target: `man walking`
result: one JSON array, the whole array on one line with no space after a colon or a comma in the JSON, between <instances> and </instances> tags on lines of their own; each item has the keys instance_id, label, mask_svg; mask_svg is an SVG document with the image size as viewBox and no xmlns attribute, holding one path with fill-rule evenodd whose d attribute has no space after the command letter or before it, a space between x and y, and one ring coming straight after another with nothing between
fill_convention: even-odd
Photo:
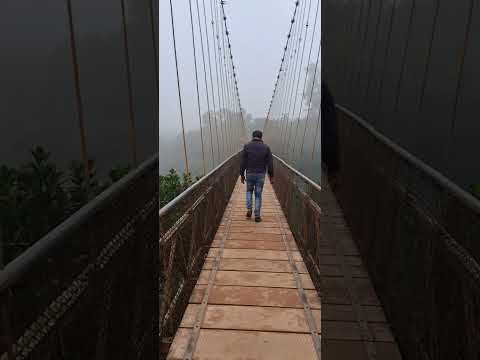
<instances>
[{"instance_id":1,"label":"man walking","mask_svg":"<svg viewBox=\"0 0 480 360\"><path fill-rule=\"evenodd\" d=\"M255 197L255 221L260 223L261 219L260 213L261 211L261 200L265 176L267 170L270 177L270 181L273 182L273 166L272 155L269 147L263 143L262 138L263 135L261 131L257 130L252 133L253 140L245 145L242 154L240 173L242 183L247 182L246 196L247 218L251 218L252 214L252 194L254 191Z\"/></svg>"}]
</instances>

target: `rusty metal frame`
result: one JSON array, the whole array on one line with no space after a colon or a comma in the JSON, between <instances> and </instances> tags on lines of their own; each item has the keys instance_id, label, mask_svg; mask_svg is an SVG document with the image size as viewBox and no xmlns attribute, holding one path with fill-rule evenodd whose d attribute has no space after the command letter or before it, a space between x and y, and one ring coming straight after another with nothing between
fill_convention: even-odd
<instances>
[{"instance_id":1,"label":"rusty metal frame","mask_svg":"<svg viewBox=\"0 0 480 360\"><path fill-rule=\"evenodd\" d=\"M158 352L158 340L154 333L154 328L158 327L158 306L156 294L158 290L158 243L157 239L158 177L158 157L153 157L109 188L7 265L0 275L0 311L2 315L0 354L1 359L88 359L92 358L143 359L153 358Z\"/></svg>"},{"instance_id":2,"label":"rusty metal frame","mask_svg":"<svg viewBox=\"0 0 480 360\"><path fill-rule=\"evenodd\" d=\"M480 202L448 179L381 134L365 121L344 107L337 105L339 130L340 154L339 184L336 194L386 314L391 324L404 357L413 360L446 360L454 358L473 360L480 358L480 258ZM447 322L449 330L445 332Z\"/></svg>"},{"instance_id":3,"label":"rusty metal frame","mask_svg":"<svg viewBox=\"0 0 480 360\"><path fill-rule=\"evenodd\" d=\"M160 297L160 317L159 336L161 341L166 344L165 355L181 320L189 299L199 275L209 248L223 216L238 177L238 170L240 166L240 152L237 152L160 210L159 214L160 222L160 284L161 288Z\"/></svg>"}]
</instances>

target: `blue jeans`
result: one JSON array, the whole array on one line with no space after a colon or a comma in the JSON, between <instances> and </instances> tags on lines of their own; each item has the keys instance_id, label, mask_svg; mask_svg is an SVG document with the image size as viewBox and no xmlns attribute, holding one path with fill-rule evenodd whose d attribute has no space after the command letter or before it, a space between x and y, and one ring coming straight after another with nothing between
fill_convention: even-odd
<instances>
[{"instance_id":1,"label":"blue jeans","mask_svg":"<svg viewBox=\"0 0 480 360\"><path fill-rule=\"evenodd\" d=\"M262 194L265 178L265 173L247 173L246 178L247 189L246 196L246 204L247 210L252 210L252 193L255 192L255 207L254 212L256 217L260 216L261 206L261 202Z\"/></svg>"}]
</instances>

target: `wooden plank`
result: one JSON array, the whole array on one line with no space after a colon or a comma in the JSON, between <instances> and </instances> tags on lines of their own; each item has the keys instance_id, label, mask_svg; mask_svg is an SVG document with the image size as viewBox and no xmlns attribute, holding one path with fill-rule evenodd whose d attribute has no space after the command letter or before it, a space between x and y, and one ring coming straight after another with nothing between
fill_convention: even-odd
<instances>
[{"instance_id":1,"label":"wooden plank","mask_svg":"<svg viewBox=\"0 0 480 360\"><path fill-rule=\"evenodd\" d=\"M296 288L296 287L292 273L278 273L258 272L236 271L218 271L215 280L215 285L232 286L248 286L271 287ZM302 284L305 289L315 289L315 288L308 274L300 274ZM210 271L208 270L202 270L197 283L203 285L207 284Z\"/></svg>"},{"instance_id":2,"label":"wooden plank","mask_svg":"<svg viewBox=\"0 0 480 360\"><path fill-rule=\"evenodd\" d=\"M233 330L217 330L201 329L196 351L194 354L194 360L225 360L229 359L242 360L290 360L294 359L309 360L313 360L317 359L313 346L311 338L308 334L262 332L241 331ZM190 329L179 329L167 360L183 360L183 356Z\"/></svg>"},{"instance_id":3,"label":"wooden plank","mask_svg":"<svg viewBox=\"0 0 480 360\"><path fill-rule=\"evenodd\" d=\"M226 305L208 305L206 311L202 328L240 330L292 332L299 333L310 333L303 309L268 307L248 306ZM196 304L189 304L180 326L189 328L193 326L196 314L200 305ZM321 328L321 319L320 310L312 310L317 324L317 329Z\"/></svg>"},{"instance_id":4,"label":"wooden plank","mask_svg":"<svg viewBox=\"0 0 480 360\"><path fill-rule=\"evenodd\" d=\"M282 235L280 234L267 233L247 232L235 232L237 233L232 233L228 235L228 240L244 240L261 241L259 240L268 241L282 241Z\"/></svg>"},{"instance_id":5,"label":"wooden plank","mask_svg":"<svg viewBox=\"0 0 480 360\"><path fill-rule=\"evenodd\" d=\"M214 286L209 297L209 304L224 305L241 305L273 307L299 308L303 307L296 289L282 288L245 287L237 286ZM307 290L306 292L308 303L312 309L320 309L321 305L317 294L315 290ZM190 303L200 303L206 287L205 285L197 285L194 290L190 299Z\"/></svg>"},{"instance_id":6,"label":"wooden plank","mask_svg":"<svg viewBox=\"0 0 480 360\"><path fill-rule=\"evenodd\" d=\"M223 258L235 258L239 259L244 258L256 259L277 260L288 260L287 256L286 251L266 250L242 249L225 249L223 254ZM293 257L295 261L303 261L299 252L293 251ZM211 257L216 253L216 248L211 248L208 256Z\"/></svg>"},{"instance_id":7,"label":"wooden plank","mask_svg":"<svg viewBox=\"0 0 480 360\"><path fill-rule=\"evenodd\" d=\"M277 241L266 241L258 240L260 241L237 240L229 240L224 242L224 248L237 249L248 249L271 250L285 250L285 246L283 242ZM214 241L211 246L216 248L220 247L220 241Z\"/></svg>"},{"instance_id":8,"label":"wooden plank","mask_svg":"<svg viewBox=\"0 0 480 360\"><path fill-rule=\"evenodd\" d=\"M291 269L288 261L280 260L271 261L273 260L254 259L235 259L223 258L220 263L220 270L254 271L277 272L283 272L290 273ZM297 268L300 273L308 273L305 264L302 262L296 262ZM203 270L208 270L212 268L212 259L207 258L204 264Z\"/></svg>"}]
</instances>

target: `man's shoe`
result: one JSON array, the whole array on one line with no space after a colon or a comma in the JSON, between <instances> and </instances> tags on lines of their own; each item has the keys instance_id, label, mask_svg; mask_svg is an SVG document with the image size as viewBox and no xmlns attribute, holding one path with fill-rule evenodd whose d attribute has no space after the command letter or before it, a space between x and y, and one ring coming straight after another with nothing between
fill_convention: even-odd
<instances>
[{"instance_id":1,"label":"man's shoe","mask_svg":"<svg viewBox=\"0 0 480 360\"><path fill-rule=\"evenodd\" d=\"M260 216L256 216L255 218L255 222L261 222L262 220Z\"/></svg>"},{"instance_id":2,"label":"man's shoe","mask_svg":"<svg viewBox=\"0 0 480 360\"><path fill-rule=\"evenodd\" d=\"M252 210L247 210L246 216L247 218L251 218L252 214Z\"/></svg>"}]
</instances>

